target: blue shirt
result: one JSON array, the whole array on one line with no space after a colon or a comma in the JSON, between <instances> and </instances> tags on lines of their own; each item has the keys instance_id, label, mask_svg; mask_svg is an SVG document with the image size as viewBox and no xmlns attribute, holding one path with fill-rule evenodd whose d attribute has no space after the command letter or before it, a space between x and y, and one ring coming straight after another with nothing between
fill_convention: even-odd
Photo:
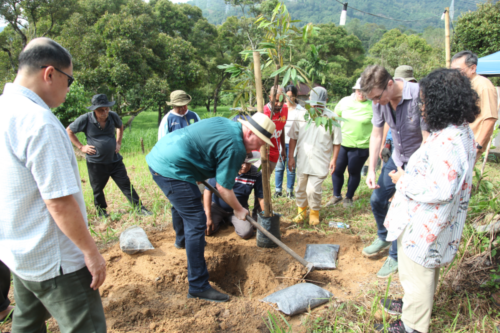
<instances>
[{"instance_id":1,"label":"blue shirt","mask_svg":"<svg viewBox=\"0 0 500 333\"><path fill-rule=\"evenodd\" d=\"M387 134L386 139L387 140L391 140L392 142L392 132L390 128Z\"/></svg>"},{"instance_id":2,"label":"blue shirt","mask_svg":"<svg viewBox=\"0 0 500 333\"><path fill-rule=\"evenodd\" d=\"M235 179L235 184L233 188L234 193L240 204L244 207L248 209L248 200L251 193L255 188L255 196L259 198L263 198L262 174L258 171L257 167L253 166L248 172L244 174L239 174ZM212 194L212 201L229 213L233 213L233 209L224 201L218 197L214 194ZM212 178L207 182L215 188L217 182L215 178Z\"/></svg>"},{"instance_id":3,"label":"blue shirt","mask_svg":"<svg viewBox=\"0 0 500 333\"><path fill-rule=\"evenodd\" d=\"M147 164L156 172L165 177L193 183L215 177L218 183L226 189L232 189L241 166L246 157L246 151L243 141L243 133L241 123L220 117L214 117L175 131L163 137L146 157Z\"/></svg>"},{"instance_id":4,"label":"blue shirt","mask_svg":"<svg viewBox=\"0 0 500 333\"><path fill-rule=\"evenodd\" d=\"M158 132L158 141L164 136L174 131L185 127L189 125L193 124L200 121L200 117L195 112L188 110L185 115L180 115L171 110L162 120L159 127Z\"/></svg>"},{"instance_id":5,"label":"blue shirt","mask_svg":"<svg viewBox=\"0 0 500 333\"><path fill-rule=\"evenodd\" d=\"M17 84L7 83L0 99L0 110L2 110L2 122L0 122L0 154L2 161L0 169L0 259L17 275L24 280L37 282L49 280L60 275L61 268L65 274L75 272L85 266L83 253L79 249L58 227L47 208L44 200L54 199L70 195L74 196L86 223L87 219L78 166L71 142L65 129L43 100L31 90Z\"/></svg>"},{"instance_id":6,"label":"blue shirt","mask_svg":"<svg viewBox=\"0 0 500 333\"><path fill-rule=\"evenodd\" d=\"M408 162L411 156L421 145L423 140L422 131L428 131L428 127L417 105L419 98L419 85L416 83L408 82L401 79L395 79L395 81L401 81L404 83L402 97L395 111L396 120L394 117L389 102L385 105L372 102L373 113L372 124L378 128L384 127L384 123L387 123L392 131L392 135L394 150L392 154L392 158L397 167L401 167Z\"/></svg>"}]
</instances>

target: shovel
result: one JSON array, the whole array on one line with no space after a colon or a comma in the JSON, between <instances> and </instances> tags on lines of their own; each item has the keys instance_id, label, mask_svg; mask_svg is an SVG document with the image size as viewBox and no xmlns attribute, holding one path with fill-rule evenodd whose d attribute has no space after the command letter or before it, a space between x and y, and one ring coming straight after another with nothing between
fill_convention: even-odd
<instances>
[{"instance_id":1,"label":"shovel","mask_svg":"<svg viewBox=\"0 0 500 333\"><path fill-rule=\"evenodd\" d=\"M245 219L249 222L266 236L290 255L307 269L307 272L304 277L310 273L314 268L313 264L305 260L298 255L291 249L264 228L251 217L248 214ZM216 189L205 181L202 181L203 185L204 185L212 192L218 197L223 200L223 199L217 189Z\"/></svg>"}]
</instances>

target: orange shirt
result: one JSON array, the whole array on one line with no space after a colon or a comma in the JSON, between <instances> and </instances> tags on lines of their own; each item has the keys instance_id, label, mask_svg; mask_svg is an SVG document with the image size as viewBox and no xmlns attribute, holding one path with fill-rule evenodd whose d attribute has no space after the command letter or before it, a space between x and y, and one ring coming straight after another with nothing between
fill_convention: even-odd
<instances>
[{"instance_id":1,"label":"orange shirt","mask_svg":"<svg viewBox=\"0 0 500 333\"><path fill-rule=\"evenodd\" d=\"M478 93L480 99L479 101L480 113L474 122L470 124L470 126L474 133L475 139L477 139L482 130L483 123L485 119L493 118L498 120L498 106L497 93L496 89L493 85L490 80L480 75L476 75L471 81L472 88Z\"/></svg>"}]
</instances>

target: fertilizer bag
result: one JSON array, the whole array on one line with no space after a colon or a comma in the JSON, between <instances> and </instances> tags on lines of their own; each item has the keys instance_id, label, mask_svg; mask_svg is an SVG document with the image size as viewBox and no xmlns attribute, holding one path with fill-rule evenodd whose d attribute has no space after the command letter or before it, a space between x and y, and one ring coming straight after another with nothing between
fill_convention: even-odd
<instances>
[{"instance_id":1,"label":"fertilizer bag","mask_svg":"<svg viewBox=\"0 0 500 333\"><path fill-rule=\"evenodd\" d=\"M301 283L276 292L266 297L261 301L268 303L275 303L280 311L288 315L292 316L296 314L301 313L325 303L334 295L326 290L310 283Z\"/></svg>"},{"instance_id":2,"label":"fertilizer bag","mask_svg":"<svg viewBox=\"0 0 500 333\"><path fill-rule=\"evenodd\" d=\"M336 263L340 246L332 244L307 244L304 259L308 262L312 263L315 269L324 269L324 270L337 268Z\"/></svg>"},{"instance_id":3,"label":"fertilizer bag","mask_svg":"<svg viewBox=\"0 0 500 333\"><path fill-rule=\"evenodd\" d=\"M120 238L120 247L122 251L128 254L134 254L136 253L154 249L153 245L150 242L144 230L138 226L134 226L127 229L121 233Z\"/></svg>"}]
</instances>

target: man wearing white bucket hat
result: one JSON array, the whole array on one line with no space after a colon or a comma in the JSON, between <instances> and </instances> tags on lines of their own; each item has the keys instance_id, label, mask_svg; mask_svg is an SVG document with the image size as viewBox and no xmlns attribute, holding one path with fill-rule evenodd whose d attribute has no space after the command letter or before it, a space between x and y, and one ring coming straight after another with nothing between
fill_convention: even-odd
<instances>
[{"instance_id":1,"label":"man wearing white bucket hat","mask_svg":"<svg viewBox=\"0 0 500 333\"><path fill-rule=\"evenodd\" d=\"M205 233L207 226L207 219L201 199L201 193L196 182L215 177L218 190L223 199L233 210L236 217L244 221L248 212L237 199L233 190L236 177L248 153L259 149L265 143L272 145L270 139L275 129L274 123L262 113L258 113L250 118L236 122L220 117L214 117L175 131L161 139L146 157L153 179L168 198L172 205L172 221L176 236L175 247L185 248L188 261L188 277L189 285L188 298L198 298L216 302L226 302L230 297L212 288L208 281L209 275L204 257L205 241Z\"/></svg>"},{"instance_id":2,"label":"man wearing white bucket hat","mask_svg":"<svg viewBox=\"0 0 500 333\"><path fill-rule=\"evenodd\" d=\"M205 210L207 217L207 235L213 235L220 229L220 223L224 221L229 222L234 226L236 234L245 239L249 239L255 234L254 229L249 221L239 219L235 216L232 208L224 201L219 198L205 187L204 202ZM235 180L235 185L233 189L237 199L244 208L249 209L248 200L250 195L254 190L254 196L257 197L262 210L264 210L264 205L262 179L262 173L258 171L257 167L252 164L260 160L260 152L250 152L247 156ZM217 183L215 178L211 178L208 183L215 188Z\"/></svg>"}]
</instances>

